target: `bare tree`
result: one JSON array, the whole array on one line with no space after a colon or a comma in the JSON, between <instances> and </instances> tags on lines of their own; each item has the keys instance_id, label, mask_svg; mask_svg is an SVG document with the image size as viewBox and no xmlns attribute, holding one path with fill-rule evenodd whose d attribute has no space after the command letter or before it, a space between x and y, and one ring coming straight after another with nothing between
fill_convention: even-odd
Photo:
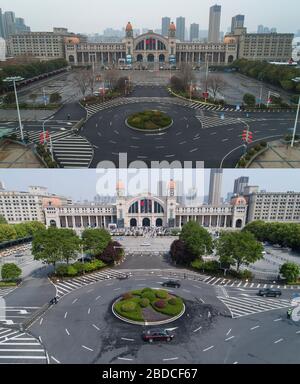
<instances>
[{"instance_id":1,"label":"bare tree","mask_svg":"<svg viewBox=\"0 0 300 384\"><path fill-rule=\"evenodd\" d=\"M223 79L222 77L216 75L212 75L208 80L207 84L208 88L211 92L215 101L217 96L220 92L226 88L227 84Z\"/></svg>"},{"instance_id":2,"label":"bare tree","mask_svg":"<svg viewBox=\"0 0 300 384\"><path fill-rule=\"evenodd\" d=\"M89 75L88 70L84 69L82 69L75 72L74 77L75 82L80 90L80 91L83 97L86 93L88 88L89 88Z\"/></svg>"},{"instance_id":3,"label":"bare tree","mask_svg":"<svg viewBox=\"0 0 300 384\"><path fill-rule=\"evenodd\" d=\"M108 70L105 75L105 80L109 83L109 87L111 90L116 88L119 76L118 73L119 72L115 69L110 69L112 70Z\"/></svg>"},{"instance_id":4,"label":"bare tree","mask_svg":"<svg viewBox=\"0 0 300 384\"><path fill-rule=\"evenodd\" d=\"M188 63L183 63L181 66L180 75L184 88L187 89L190 87L195 78L192 65Z\"/></svg>"}]
</instances>

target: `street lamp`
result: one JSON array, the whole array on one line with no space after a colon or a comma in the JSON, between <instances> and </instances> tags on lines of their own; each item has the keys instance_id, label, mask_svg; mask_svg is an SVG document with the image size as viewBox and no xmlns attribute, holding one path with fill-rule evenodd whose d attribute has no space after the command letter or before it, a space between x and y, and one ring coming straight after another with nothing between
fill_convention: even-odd
<instances>
[{"instance_id":1,"label":"street lamp","mask_svg":"<svg viewBox=\"0 0 300 384\"><path fill-rule=\"evenodd\" d=\"M43 139L45 145L46 138L45 125L46 122L50 121L50 119L45 119L47 120L44 120L42 125L43 135Z\"/></svg>"},{"instance_id":2,"label":"street lamp","mask_svg":"<svg viewBox=\"0 0 300 384\"><path fill-rule=\"evenodd\" d=\"M18 82L23 80L25 79L19 76L14 76L16 77L8 77L3 80L3 82L9 83L13 83L15 96L17 109L19 123L19 127L21 136L22 143L24 141L24 137L23 130L20 113L18 99L16 87L16 82Z\"/></svg>"},{"instance_id":3,"label":"street lamp","mask_svg":"<svg viewBox=\"0 0 300 384\"><path fill-rule=\"evenodd\" d=\"M293 148L295 143L296 135L298 121L300 108L300 95L299 97L298 106L296 116L293 135L291 146Z\"/></svg>"}]
</instances>

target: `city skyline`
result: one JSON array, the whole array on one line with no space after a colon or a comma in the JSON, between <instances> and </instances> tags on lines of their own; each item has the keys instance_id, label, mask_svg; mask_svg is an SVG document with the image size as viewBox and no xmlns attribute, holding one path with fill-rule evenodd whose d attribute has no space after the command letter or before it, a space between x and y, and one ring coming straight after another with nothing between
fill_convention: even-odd
<instances>
[{"instance_id":1,"label":"city skyline","mask_svg":"<svg viewBox=\"0 0 300 384\"><path fill-rule=\"evenodd\" d=\"M30 171L22 170L11 170L2 170L0 174L0 182L3 183L6 190L27 191L29 186L36 185L47 187L49 193L60 195L71 198L75 201L81 201L86 200L93 201L96 194L96 185L99 178L95 170L87 170L83 171L73 170L45 170L31 169ZM254 186L259 186L259 190L265 190L268 192L285 192L289 191L300 192L300 183L299 170L280 170L276 169L262 170L243 170L223 169L223 176L221 197L226 198L228 193L233 192L234 184L235 179L245 176L250 178L249 185ZM210 170L206 169L204 172L204 195L207 196L209 192ZM84 176L78 177L79 172L84 173ZM77 180L85 180L84 185Z\"/></svg>"},{"instance_id":2,"label":"city skyline","mask_svg":"<svg viewBox=\"0 0 300 384\"><path fill-rule=\"evenodd\" d=\"M91 0L89 4L93 12L86 12L86 5L76 0L72 1L72 10L76 11L70 14L68 1L64 6L56 0L42 4L36 0L29 0L25 3L18 0L2 0L1 7L3 11L12 11L24 18L33 31L51 30L53 26L65 26L74 32L89 33L98 33L106 28L122 28L130 18L134 28L142 28L146 26L153 29L161 27L161 18L168 15L173 20L180 16L186 17L186 25L193 23L200 23L200 29L208 29L209 9L215 2L204 0L201 5L195 0L189 0L189 6L182 9L182 3L177 0L173 0L171 13L168 5L154 0L151 5L156 4L160 7L151 6L145 14L139 12L140 4L137 0L131 0L132 7L128 10L128 4L117 0L103 9L100 1ZM289 6L283 8L279 2L274 4L271 0L266 0L262 3L254 0L250 4L244 0L237 3L231 0L217 1L217 5L222 5L221 30L226 31L231 24L232 17L238 14L243 14L247 17L245 24L250 31L256 31L259 24L276 26L279 32L295 32L300 27L297 18L298 13L293 11L299 7L297 0L289 0ZM260 10L260 16L256 17L258 6ZM116 17L116 11L122 17ZM55 11L60 8L59 14ZM32 9L36 10L33 15ZM85 19L81 15L86 15Z\"/></svg>"}]
</instances>

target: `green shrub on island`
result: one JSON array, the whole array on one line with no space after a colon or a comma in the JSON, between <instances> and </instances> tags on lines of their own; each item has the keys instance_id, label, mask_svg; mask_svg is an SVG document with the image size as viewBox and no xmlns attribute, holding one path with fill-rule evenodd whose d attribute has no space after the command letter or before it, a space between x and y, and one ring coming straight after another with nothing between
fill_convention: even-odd
<instances>
[{"instance_id":1,"label":"green shrub on island","mask_svg":"<svg viewBox=\"0 0 300 384\"><path fill-rule=\"evenodd\" d=\"M128 123L131 127L143 130L157 130L168 127L172 124L172 119L166 114L160 111L154 111L151 110L147 111L136 113L130 116L127 120Z\"/></svg>"}]
</instances>

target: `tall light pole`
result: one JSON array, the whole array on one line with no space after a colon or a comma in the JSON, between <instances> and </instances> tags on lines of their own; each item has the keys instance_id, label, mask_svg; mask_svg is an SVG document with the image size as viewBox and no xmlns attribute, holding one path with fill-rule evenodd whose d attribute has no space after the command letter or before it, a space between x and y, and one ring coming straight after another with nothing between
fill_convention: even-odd
<instances>
[{"instance_id":1,"label":"tall light pole","mask_svg":"<svg viewBox=\"0 0 300 384\"><path fill-rule=\"evenodd\" d=\"M291 145L292 149L294 147L296 136L297 127L299 115L300 107L300 95L299 97L298 106L296 116L294 128L293 137Z\"/></svg>"},{"instance_id":2,"label":"tall light pole","mask_svg":"<svg viewBox=\"0 0 300 384\"><path fill-rule=\"evenodd\" d=\"M11 82L13 83L15 96L17 109L18 118L19 122L19 126L21 137L22 142L24 142L24 137L23 130L20 113L19 106L18 98L17 94L16 83L17 82L24 80L23 78L19 76L14 76L16 77L8 77L3 80L3 82L11 83Z\"/></svg>"},{"instance_id":3,"label":"tall light pole","mask_svg":"<svg viewBox=\"0 0 300 384\"><path fill-rule=\"evenodd\" d=\"M46 119L45 121L44 119L42 126L44 143L45 145L45 138L46 134L45 129L45 123L49 121L50 121L50 119Z\"/></svg>"}]
</instances>

